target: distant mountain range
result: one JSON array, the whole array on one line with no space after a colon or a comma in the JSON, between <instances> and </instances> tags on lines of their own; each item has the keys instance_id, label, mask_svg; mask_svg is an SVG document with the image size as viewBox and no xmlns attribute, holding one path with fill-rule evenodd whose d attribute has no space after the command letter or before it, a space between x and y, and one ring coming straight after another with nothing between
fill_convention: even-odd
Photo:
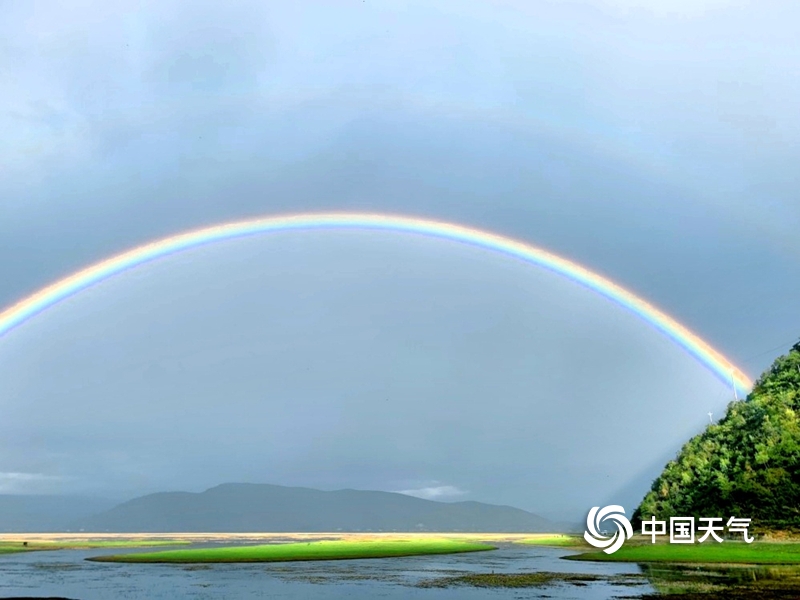
<instances>
[{"instance_id":1,"label":"distant mountain range","mask_svg":"<svg viewBox=\"0 0 800 600\"><path fill-rule=\"evenodd\" d=\"M96 500L48 496L0 496L0 531L19 531L154 532L321 532L352 531L533 532L556 531L564 528L542 517L517 508L474 502L438 502L390 492L350 490L324 491L307 488L259 484L222 484L201 493L173 492L149 494L111 507Z\"/></svg>"},{"instance_id":2,"label":"distant mountain range","mask_svg":"<svg viewBox=\"0 0 800 600\"><path fill-rule=\"evenodd\" d=\"M554 525L540 516L515 508L472 502L447 503L421 499L398 493L354 490L323 491L307 488L259 484L224 484L199 493L177 492L151 494L131 500L104 512L79 521L78 525L86 531L145 532L265 532L388 531L422 531L529 532L552 531Z\"/></svg>"}]
</instances>

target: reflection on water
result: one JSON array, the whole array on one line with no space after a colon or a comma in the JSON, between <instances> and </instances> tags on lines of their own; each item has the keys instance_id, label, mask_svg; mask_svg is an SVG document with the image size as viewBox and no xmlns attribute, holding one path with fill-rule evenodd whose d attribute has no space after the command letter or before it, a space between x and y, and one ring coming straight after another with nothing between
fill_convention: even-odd
<instances>
[{"instance_id":1,"label":"reflection on water","mask_svg":"<svg viewBox=\"0 0 800 600\"><path fill-rule=\"evenodd\" d=\"M144 599L152 600L173 598L220 599L280 598L287 599L347 598L353 600L370 598L435 600L485 598L543 598L585 600L604 600L655 592L637 565L618 563L592 563L560 560L568 552L562 549L513 545L504 545L497 551L448 555L381 559L258 564L177 565L102 563L83 561L85 557L104 553L97 550L73 550L4 555L0 559L0 596L64 596L81 600ZM579 573L601 576L600 580L572 583L561 581L531 588L493 589L466 587L422 588L417 585L431 579L474 573L517 573L532 572Z\"/></svg>"},{"instance_id":2,"label":"reflection on water","mask_svg":"<svg viewBox=\"0 0 800 600\"><path fill-rule=\"evenodd\" d=\"M790 592L789 597L800 598L800 566L784 565L755 566L717 565L696 566L657 564L641 565L642 573L651 583L656 590L663 594L684 594L688 592L704 593L724 591L730 597L740 597L736 593L749 598L767 598L784 596L773 596L768 592Z\"/></svg>"}]
</instances>

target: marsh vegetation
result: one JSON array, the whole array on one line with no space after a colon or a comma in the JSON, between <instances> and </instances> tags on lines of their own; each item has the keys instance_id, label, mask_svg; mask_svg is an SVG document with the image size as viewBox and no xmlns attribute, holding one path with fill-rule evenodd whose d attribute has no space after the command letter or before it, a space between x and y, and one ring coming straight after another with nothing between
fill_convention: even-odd
<instances>
[{"instance_id":1,"label":"marsh vegetation","mask_svg":"<svg viewBox=\"0 0 800 600\"><path fill-rule=\"evenodd\" d=\"M800 543L753 542L752 544L727 540L722 543L708 542L701 544L690 544L646 543L625 545L613 554L593 551L565 557L570 560L583 560L609 562L664 563L727 564L800 565Z\"/></svg>"}]
</instances>

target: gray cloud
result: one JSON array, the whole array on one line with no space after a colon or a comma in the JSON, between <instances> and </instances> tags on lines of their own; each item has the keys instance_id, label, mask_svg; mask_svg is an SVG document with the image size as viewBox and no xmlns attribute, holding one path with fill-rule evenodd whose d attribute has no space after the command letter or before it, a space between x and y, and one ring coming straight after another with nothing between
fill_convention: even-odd
<instances>
[{"instance_id":1,"label":"gray cloud","mask_svg":"<svg viewBox=\"0 0 800 600\"><path fill-rule=\"evenodd\" d=\"M51 493L58 490L65 478L58 476L35 473L7 472L0 472L0 493L7 494L26 494Z\"/></svg>"},{"instance_id":2,"label":"gray cloud","mask_svg":"<svg viewBox=\"0 0 800 600\"><path fill-rule=\"evenodd\" d=\"M724 388L678 349L619 308L555 276L509 260L437 241L369 234L328 233L257 238L198 250L112 280L64 303L4 339L0 364L6 426L0 426L5 469L58 469L77 478L61 487L72 492L157 490L172 487L202 489L224 480L266 481L325 488L414 489L439 486L402 483L437 480L466 491L464 498L494 501L542 511L573 509L613 492L705 423L707 410L720 411L728 399Z\"/></svg>"},{"instance_id":3,"label":"gray cloud","mask_svg":"<svg viewBox=\"0 0 800 600\"><path fill-rule=\"evenodd\" d=\"M460 497L468 493L455 486L449 485L436 485L442 482L433 482L430 486L416 489L398 490L398 493L417 497L430 500L440 500Z\"/></svg>"},{"instance_id":4,"label":"gray cloud","mask_svg":"<svg viewBox=\"0 0 800 600\"><path fill-rule=\"evenodd\" d=\"M775 355L763 352L796 336L800 206L796 201L800 96L794 3L593 1L566 3L533 2L237 3L76 3L59 7L7 1L0 29L0 128L0 304L5 305L86 264L148 240L204 224L276 212L341 209L419 214L478 226L549 247L628 286L683 321L755 374ZM70 478L49 483L65 491L136 493L174 487L196 489L233 479L319 486L414 490L451 486L469 497L545 511L578 511L618 492L633 503L659 464L730 399L725 387L673 345L621 309L555 276L474 250L403 236L374 237L355 234L280 235L205 248L136 270L75 297L0 340L0 470L10 473L58 473Z\"/></svg>"}]
</instances>

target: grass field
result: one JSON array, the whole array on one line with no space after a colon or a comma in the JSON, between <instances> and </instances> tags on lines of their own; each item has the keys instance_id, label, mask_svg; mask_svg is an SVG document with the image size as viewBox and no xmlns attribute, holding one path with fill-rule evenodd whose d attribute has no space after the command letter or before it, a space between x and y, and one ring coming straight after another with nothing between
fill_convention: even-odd
<instances>
[{"instance_id":1,"label":"grass field","mask_svg":"<svg viewBox=\"0 0 800 600\"><path fill-rule=\"evenodd\" d=\"M189 543L185 541L172 540L122 539L118 540L106 539L73 539L51 540L36 539L32 540L0 540L0 555L5 554L23 552L56 550L73 549L114 548L130 548L180 545Z\"/></svg>"},{"instance_id":2,"label":"grass field","mask_svg":"<svg viewBox=\"0 0 800 600\"><path fill-rule=\"evenodd\" d=\"M415 540L420 541L445 539L461 542L484 543L507 543L518 542L539 534L491 533L460 533L340 532L315 532L311 533L285 532L278 533L250 532L134 533L26 533L0 534L0 555L17 552L69 549L104 548L130 548L184 544L213 543L244 545L310 542L337 540L352 542L374 542L404 540Z\"/></svg>"},{"instance_id":3,"label":"grass field","mask_svg":"<svg viewBox=\"0 0 800 600\"><path fill-rule=\"evenodd\" d=\"M591 552L565 557L572 560L602 561L610 562L669 563L731 564L760 564L789 565L800 564L800 543L755 542L749 545L743 542L727 540L721 543L671 544L664 543L627 545L610 555L603 552Z\"/></svg>"},{"instance_id":4,"label":"grass field","mask_svg":"<svg viewBox=\"0 0 800 600\"><path fill-rule=\"evenodd\" d=\"M251 546L236 546L174 550L93 557L87 560L110 562L163 563L208 563L263 562L378 558L483 551L497 549L493 546L484 544L440 538L442 539L406 539L363 541L332 540L301 543L267 544Z\"/></svg>"}]
</instances>

